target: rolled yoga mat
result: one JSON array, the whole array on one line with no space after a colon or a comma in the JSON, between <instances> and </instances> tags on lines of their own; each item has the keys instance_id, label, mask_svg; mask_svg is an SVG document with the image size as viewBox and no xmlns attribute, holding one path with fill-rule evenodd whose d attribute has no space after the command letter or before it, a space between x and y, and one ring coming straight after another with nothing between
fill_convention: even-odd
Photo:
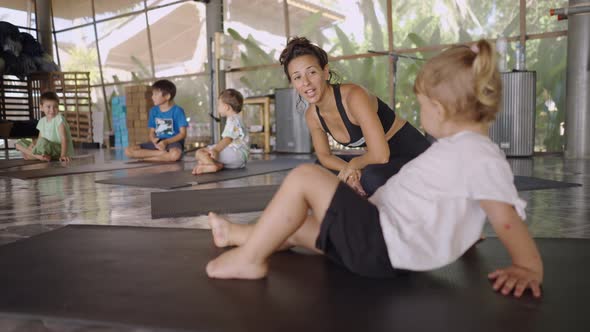
<instances>
[{"instance_id":1,"label":"rolled yoga mat","mask_svg":"<svg viewBox=\"0 0 590 332\"><path fill-rule=\"evenodd\" d=\"M535 239L544 260L545 276L542 299L534 299L528 291L521 299L503 296L493 291L486 275L496 268L506 266L510 261L505 249L497 239L489 238L472 248L456 262L438 270L422 273L407 273L392 279L369 279L352 274L322 256L297 254L289 251L274 254L270 260L268 278L259 281L211 280L205 274L206 263L224 250L214 247L209 230L104 226L78 226L69 226L0 247L0 316L32 319L43 318L155 329L210 331L463 331L587 331L590 326L587 303L590 298L590 240L574 239Z\"/></svg>"}]
</instances>

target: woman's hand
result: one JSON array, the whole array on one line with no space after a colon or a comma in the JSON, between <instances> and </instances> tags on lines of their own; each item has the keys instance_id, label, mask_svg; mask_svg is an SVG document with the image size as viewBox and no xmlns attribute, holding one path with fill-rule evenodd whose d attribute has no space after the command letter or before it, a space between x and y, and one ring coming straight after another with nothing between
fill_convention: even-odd
<instances>
[{"instance_id":1,"label":"woman's hand","mask_svg":"<svg viewBox=\"0 0 590 332\"><path fill-rule=\"evenodd\" d=\"M513 265L508 267L500 269L488 274L488 278L494 280L493 287L494 290L499 291L504 295L508 295L514 291L514 297L520 297L527 288L531 288L533 295L537 298L541 296L541 290L540 286L543 278L542 273L524 267Z\"/></svg>"},{"instance_id":2,"label":"woman's hand","mask_svg":"<svg viewBox=\"0 0 590 332\"><path fill-rule=\"evenodd\" d=\"M358 176L354 175L353 177L352 175L346 183L361 196L367 196L367 195L362 186L360 180L360 175Z\"/></svg>"},{"instance_id":3,"label":"woman's hand","mask_svg":"<svg viewBox=\"0 0 590 332\"><path fill-rule=\"evenodd\" d=\"M346 167L339 172L338 177L340 180L346 183L361 196L365 196L367 195L362 186L360 182L361 174L361 170L357 169Z\"/></svg>"},{"instance_id":4,"label":"woman's hand","mask_svg":"<svg viewBox=\"0 0 590 332\"><path fill-rule=\"evenodd\" d=\"M60 156L59 160L62 162L70 162L71 160L72 159L68 156L67 156L64 155Z\"/></svg>"},{"instance_id":5,"label":"woman's hand","mask_svg":"<svg viewBox=\"0 0 590 332\"><path fill-rule=\"evenodd\" d=\"M358 172L358 177L360 180L360 170L353 168L348 165L339 172L338 177L340 180L346 183L349 179L350 178Z\"/></svg>"}]
</instances>

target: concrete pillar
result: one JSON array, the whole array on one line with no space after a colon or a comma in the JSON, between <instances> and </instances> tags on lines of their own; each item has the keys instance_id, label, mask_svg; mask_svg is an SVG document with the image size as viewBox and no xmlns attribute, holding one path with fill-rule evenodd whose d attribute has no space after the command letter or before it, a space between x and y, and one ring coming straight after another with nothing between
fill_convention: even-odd
<instances>
[{"instance_id":1,"label":"concrete pillar","mask_svg":"<svg viewBox=\"0 0 590 332\"><path fill-rule=\"evenodd\" d=\"M566 120L565 125L566 143L565 156L568 158L590 158L590 38L590 13L568 14L567 67L566 100ZM586 0L569 0L569 7L590 5L590 1Z\"/></svg>"},{"instance_id":2,"label":"concrete pillar","mask_svg":"<svg viewBox=\"0 0 590 332\"><path fill-rule=\"evenodd\" d=\"M215 55L215 46L214 44L216 32L223 32L223 0L212 0L207 2L206 7L206 25L208 61L210 72L211 89L210 92L210 110L215 117L218 117L217 106L217 99L219 92L225 89L225 76L224 71L218 68L218 62ZM211 133L214 144L220 140L220 123L215 121L214 119L211 119Z\"/></svg>"},{"instance_id":3,"label":"concrete pillar","mask_svg":"<svg viewBox=\"0 0 590 332\"><path fill-rule=\"evenodd\" d=\"M52 0L36 0L36 17L38 33L38 39L40 43L43 47L47 53L53 57L53 43L51 10L52 4Z\"/></svg>"}]
</instances>

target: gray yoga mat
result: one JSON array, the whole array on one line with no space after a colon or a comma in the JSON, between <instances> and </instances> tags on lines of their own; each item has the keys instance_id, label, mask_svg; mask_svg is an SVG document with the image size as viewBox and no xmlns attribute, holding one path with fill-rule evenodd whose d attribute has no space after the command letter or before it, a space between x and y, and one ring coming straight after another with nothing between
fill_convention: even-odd
<instances>
[{"instance_id":1,"label":"gray yoga mat","mask_svg":"<svg viewBox=\"0 0 590 332\"><path fill-rule=\"evenodd\" d=\"M70 166L66 165L65 166L60 164L53 167L25 170L0 172L0 177L8 177L26 180L27 179L33 179L56 176L62 176L75 174L99 172L144 167L158 165L153 163L129 163L122 161L115 161L107 164L91 164Z\"/></svg>"},{"instance_id":2,"label":"gray yoga mat","mask_svg":"<svg viewBox=\"0 0 590 332\"><path fill-rule=\"evenodd\" d=\"M301 164L313 162L313 160L307 159L280 158L272 160L258 160L249 162L245 168L237 169L225 169L216 173L196 175L192 175L192 169L188 170L130 177L116 177L108 179L96 181L98 183L164 189L173 189L208 183L240 178L245 177L292 169Z\"/></svg>"},{"instance_id":3,"label":"gray yoga mat","mask_svg":"<svg viewBox=\"0 0 590 332\"><path fill-rule=\"evenodd\" d=\"M206 214L210 211L221 213L235 213L259 211L264 209L278 189L278 185L263 186L193 190L158 192L151 192L151 211L153 219L161 218L197 216ZM515 185L518 191L524 191L557 188L565 188L579 186L579 184L522 176L515 176Z\"/></svg>"},{"instance_id":4,"label":"gray yoga mat","mask_svg":"<svg viewBox=\"0 0 590 332\"><path fill-rule=\"evenodd\" d=\"M14 159L2 159L4 160L0 160L0 170L15 167L25 166L40 163L44 162L43 161L37 160Z\"/></svg>"},{"instance_id":5,"label":"gray yoga mat","mask_svg":"<svg viewBox=\"0 0 590 332\"><path fill-rule=\"evenodd\" d=\"M487 273L510 262L505 249L497 239L489 238L471 249L455 263L435 271L404 274L392 279L370 279L354 275L321 256L281 252L271 256L268 279L255 281L211 280L204 274L207 262L221 253L212 243L210 231L203 230L108 226L68 226L0 247L0 316L96 323L114 326L191 331L465 331L587 331L590 321L587 311L590 294L590 240L570 239L536 239L544 261L545 276L542 299L535 299L527 292L522 299L501 296L492 290Z\"/></svg>"},{"instance_id":6,"label":"gray yoga mat","mask_svg":"<svg viewBox=\"0 0 590 332\"><path fill-rule=\"evenodd\" d=\"M267 185L263 186L255 186L228 188L221 188L198 190L190 190L159 192L151 192L151 214L153 219L162 218L195 216L204 215L209 212L224 213L235 213L261 211L266 207L278 189L279 185Z\"/></svg>"},{"instance_id":7,"label":"gray yoga mat","mask_svg":"<svg viewBox=\"0 0 590 332\"><path fill-rule=\"evenodd\" d=\"M581 184L564 182L533 177L525 176L514 176L514 182L516 187L518 191L526 191L546 189L557 189L573 187L581 186Z\"/></svg>"}]
</instances>

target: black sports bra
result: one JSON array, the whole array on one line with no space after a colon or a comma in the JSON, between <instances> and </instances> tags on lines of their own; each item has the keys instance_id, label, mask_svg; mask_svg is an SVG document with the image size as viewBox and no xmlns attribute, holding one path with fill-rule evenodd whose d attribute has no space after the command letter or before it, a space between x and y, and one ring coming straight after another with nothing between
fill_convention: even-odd
<instances>
[{"instance_id":1,"label":"black sports bra","mask_svg":"<svg viewBox=\"0 0 590 332\"><path fill-rule=\"evenodd\" d=\"M351 140L347 143L337 142L348 147L362 147L366 146L365 139L361 127L350 122L343 105L340 90L340 85L333 85L335 99L338 111L349 134ZM386 104L382 100L378 98L378 107L377 114L385 132L389 130L393 124L395 119L395 112ZM319 108L316 104L316 111L324 131L331 134L324 120L320 114Z\"/></svg>"}]
</instances>

